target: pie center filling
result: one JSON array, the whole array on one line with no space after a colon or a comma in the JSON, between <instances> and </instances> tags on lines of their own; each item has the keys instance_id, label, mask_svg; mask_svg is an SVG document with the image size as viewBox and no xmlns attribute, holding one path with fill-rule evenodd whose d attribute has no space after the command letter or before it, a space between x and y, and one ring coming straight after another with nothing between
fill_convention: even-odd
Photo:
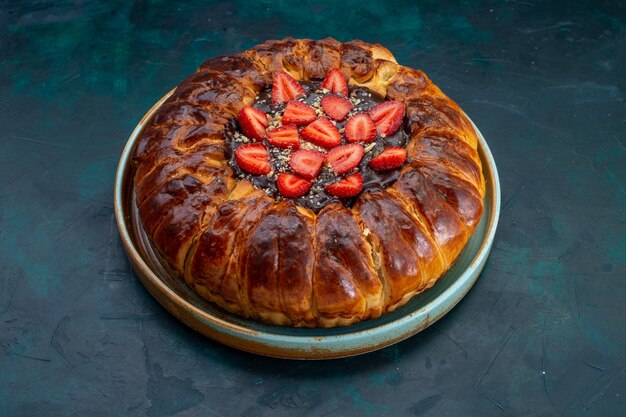
<instances>
[{"instance_id":1,"label":"pie center filling","mask_svg":"<svg viewBox=\"0 0 626 417\"><path fill-rule=\"evenodd\" d=\"M339 201L349 208L361 192L385 188L395 182L406 159L407 132L403 121L405 112L404 105L397 101L387 101L381 96L364 87L348 87L346 80L339 70L333 68L322 82L299 82L284 72L275 73L272 87L260 91L253 106L244 106L237 119L238 127L227 136L233 152L229 162L239 179L247 179L255 186L276 199L287 198L302 206L317 212L330 203Z\"/></svg>"}]
</instances>

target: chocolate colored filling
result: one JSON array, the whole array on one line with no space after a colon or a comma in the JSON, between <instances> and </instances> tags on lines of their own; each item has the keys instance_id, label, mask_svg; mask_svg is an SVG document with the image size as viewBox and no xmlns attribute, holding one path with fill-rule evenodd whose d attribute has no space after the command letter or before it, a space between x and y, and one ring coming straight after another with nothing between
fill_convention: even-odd
<instances>
[{"instance_id":1,"label":"chocolate colored filling","mask_svg":"<svg viewBox=\"0 0 626 417\"><path fill-rule=\"evenodd\" d=\"M325 164L317 178L313 179L313 185L307 194L292 201L317 213L327 205L333 202L340 202L349 208L355 201L356 197L344 199L338 198L325 192L324 187L354 172L360 172L363 179L363 188L361 192L367 192L379 190L389 186L397 180L400 169L378 172L371 169L368 164L371 159L380 153L387 147L406 147L408 143L407 123L403 123L403 127L394 134L384 138L377 134L374 142L362 144L367 150L369 145L373 145L370 150L366 151L362 160L356 169L339 177ZM245 143L250 143L240 133L238 129L233 129L226 134L229 147L229 163L239 179L248 179L256 187L264 191L270 196L278 200L284 198L279 194L276 184L276 176L281 172L291 172L288 162L288 155L292 151L274 147L265 140L263 142L269 150L272 172L267 175L252 175L240 169L234 158L234 150ZM372 107L381 102L385 101L383 97L365 87L349 87L349 97L355 107L344 121L335 123L337 127L341 132L351 115L362 112L366 112ZM266 88L260 92L256 101L253 106L263 111L272 117L283 112L286 104L271 105L271 88ZM311 106L330 93L325 93L319 89L320 82L300 82L305 91L304 97L301 101ZM342 132L342 145L348 144ZM308 142L301 139L303 144Z\"/></svg>"}]
</instances>

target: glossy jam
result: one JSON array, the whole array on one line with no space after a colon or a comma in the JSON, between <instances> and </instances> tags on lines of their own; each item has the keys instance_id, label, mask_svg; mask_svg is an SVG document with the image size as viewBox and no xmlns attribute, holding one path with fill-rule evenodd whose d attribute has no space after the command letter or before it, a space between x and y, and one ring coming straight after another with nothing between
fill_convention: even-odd
<instances>
[{"instance_id":1,"label":"glossy jam","mask_svg":"<svg viewBox=\"0 0 626 417\"><path fill-rule=\"evenodd\" d=\"M394 134L384 138L377 134L374 142L362 144L367 150L358 168L363 178L363 192L378 190L387 187L395 182L398 177L400 169L381 172L374 171L368 165L370 160L381 152L386 147L406 147L408 140L408 133L402 127ZM239 136L236 128L227 134L228 142L230 146L230 164L238 178L245 178L249 180L258 188L263 190L270 196L277 199L283 198L278 192L276 184L276 176L281 172L291 172L284 156L290 152L272 146L264 140L263 142L269 150L272 168L272 172L267 175L251 175L240 169L234 159L234 150L248 141ZM325 192L324 187L353 172L337 177L328 167L324 166L317 178L313 180L313 185L307 194L301 198L293 199L297 204L317 212L330 203L339 201L349 208L357 198L340 199ZM366 112L370 108L383 101L384 98L368 89L359 87L349 89L349 97L355 108L343 122L337 122L336 126L341 132L351 115L360 112ZM271 89L265 89L259 94L254 106L271 116L283 113L285 104L271 106ZM305 96L300 100L307 104L312 105L328 94L318 89L320 83L301 83L305 91ZM342 132L342 144L348 143Z\"/></svg>"}]
</instances>

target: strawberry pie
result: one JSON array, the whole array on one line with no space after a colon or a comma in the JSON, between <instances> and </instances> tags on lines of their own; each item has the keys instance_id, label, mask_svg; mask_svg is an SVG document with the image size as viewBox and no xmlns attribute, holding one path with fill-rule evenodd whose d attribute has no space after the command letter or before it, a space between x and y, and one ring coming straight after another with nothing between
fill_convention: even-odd
<instances>
[{"instance_id":1,"label":"strawberry pie","mask_svg":"<svg viewBox=\"0 0 626 417\"><path fill-rule=\"evenodd\" d=\"M399 65L388 49L359 41L341 43L331 38L318 41L291 39L269 41L236 55L210 59L175 89L144 130L134 153L136 202L145 231L166 265L201 296L232 313L273 324L300 327L329 327L346 325L378 317L401 306L417 294L431 287L452 265L479 222L483 210L484 182L474 129L464 113L420 71Z\"/></svg>"}]
</instances>

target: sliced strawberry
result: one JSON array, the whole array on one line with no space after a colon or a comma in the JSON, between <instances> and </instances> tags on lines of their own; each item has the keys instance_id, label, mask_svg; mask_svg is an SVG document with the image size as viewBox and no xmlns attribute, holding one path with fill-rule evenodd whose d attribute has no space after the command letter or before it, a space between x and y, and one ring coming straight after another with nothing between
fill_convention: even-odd
<instances>
[{"instance_id":1,"label":"sliced strawberry","mask_svg":"<svg viewBox=\"0 0 626 417\"><path fill-rule=\"evenodd\" d=\"M266 137L268 142L272 145L276 147L283 148L288 148L299 149L300 145L300 141L297 126L293 125L288 125L272 130L268 131Z\"/></svg>"},{"instance_id":2,"label":"sliced strawberry","mask_svg":"<svg viewBox=\"0 0 626 417\"><path fill-rule=\"evenodd\" d=\"M405 162L407 155L406 149L399 147L388 147L381 153L375 157L370 160L369 165L373 170L380 171L394 169L399 167Z\"/></svg>"},{"instance_id":3,"label":"sliced strawberry","mask_svg":"<svg viewBox=\"0 0 626 417\"><path fill-rule=\"evenodd\" d=\"M322 116L312 123L310 124L300 131L302 138L314 144L322 147L326 149L332 148L341 144L341 136L337 128L328 118Z\"/></svg>"},{"instance_id":4,"label":"sliced strawberry","mask_svg":"<svg viewBox=\"0 0 626 417\"><path fill-rule=\"evenodd\" d=\"M301 125L306 125L314 121L317 116L315 110L311 107L299 101L295 100L290 100L287 105L283 114L281 121L284 125L290 124Z\"/></svg>"},{"instance_id":5,"label":"sliced strawberry","mask_svg":"<svg viewBox=\"0 0 626 417\"><path fill-rule=\"evenodd\" d=\"M300 84L292 77L284 71L280 71L274 74L272 92L272 104L274 105L286 102L304 93L304 90Z\"/></svg>"},{"instance_id":6,"label":"sliced strawberry","mask_svg":"<svg viewBox=\"0 0 626 417\"><path fill-rule=\"evenodd\" d=\"M343 97L335 95L330 95L322 98L321 103L322 108L327 115L333 119L337 121L343 121L349 112L353 109L353 105L350 101Z\"/></svg>"},{"instance_id":7,"label":"sliced strawberry","mask_svg":"<svg viewBox=\"0 0 626 417\"><path fill-rule=\"evenodd\" d=\"M285 197L292 198L297 198L302 196L306 194L312 185L312 182L294 174L286 173L280 173L277 178L277 185L279 193Z\"/></svg>"},{"instance_id":8,"label":"sliced strawberry","mask_svg":"<svg viewBox=\"0 0 626 417\"><path fill-rule=\"evenodd\" d=\"M245 106L240 112L237 118L242 131L247 137L262 140L265 135L266 128L268 127L269 123L266 113L260 110L250 106Z\"/></svg>"},{"instance_id":9,"label":"sliced strawberry","mask_svg":"<svg viewBox=\"0 0 626 417\"><path fill-rule=\"evenodd\" d=\"M376 136L376 126L367 113L358 113L350 118L346 124L345 129L345 136L348 142L370 142L374 140Z\"/></svg>"},{"instance_id":10,"label":"sliced strawberry","mask_svg":"<svg viewBox=\"0 0 626 417\"><path fill-rule=\"evenodd\" d=\"M317 176L324 161L324 154L314 150L299 150L292 153L289 157L289 164L294 172L307 179L312 179Z\"/></svg>"},{"instance_id":11,"label":"sliced strawberry","mask_svg":"<svg viewBox=\"0 0 626 417\"><path fill-rule=\"evenodd\" d=\"M362 159L364 154L364 148L359 144L349 144L347 145L339 146L332 149L326 154L326 160L335 173L340 175L350 171L358 165Z\"/></svg>"},{"instance_id":12,"label":"sliced strawberry","mask_svg":"<svg viewBox=\"0 0 626 417\"><path fill-rule=\"evenodd\" d=\"M348 95L348 87L346 79L342 73L339 69L334 68L329 71L326 77L321 84L321 87L329 90L336 93L342 94L346 96Z\"/></svg>"},{"instance_id":13,"label":"sliced strawberry","mask_svg":"<svg viewBox=\"0 0 626 417\"><path fill-rule=\"evenodd\" d=\"M362 177L360 173L355 173L344 178L336 183L330 184L325 187L325 191L334 196L342 198L354 197L362 190L363 186L363 182Z\"/></svg>"},{"instance_id":14,"label":"sliced strawberry","mask_svg":"<svg viewBox=\"0 0 626 417\"><path fill-rule=\"evenodd\" d=\"M269 154L265 146L260 143L253 143L249 144L246 144L239 147L235 150L235 158L238 165L242 170L255 175L261 175L269 173L271 170Z\"/></svg>"},{"instance_id":15,"label":"sliced strawberry","mask_svg":"<svg viewBox=\"0 0 626 417\"><path fill-rule=\"evenodd\" d=\"M399 128L401 126L405 111L404 106L400 101L384 101L369 109L369 114L376 126L378 133L383 136L388 136L396 132Z\"/></svg>"}]
</instances>

